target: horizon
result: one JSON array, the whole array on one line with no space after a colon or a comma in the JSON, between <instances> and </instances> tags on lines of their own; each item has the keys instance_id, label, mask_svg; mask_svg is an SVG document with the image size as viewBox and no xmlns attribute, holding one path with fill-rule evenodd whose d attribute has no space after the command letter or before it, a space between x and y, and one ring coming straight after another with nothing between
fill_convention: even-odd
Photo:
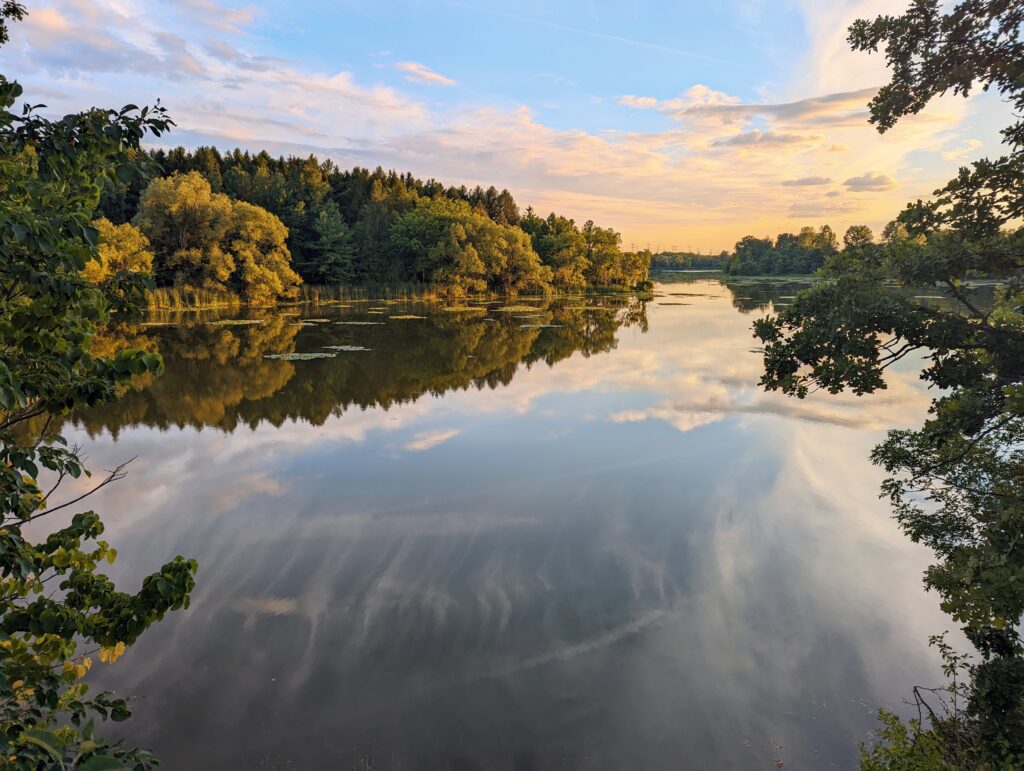
<instances>
[{"instance_id":1,"label":"horizon","mask_svg":"<svg viewBox=\"0 0 1024 771\"><path fill-rule=\"evenodd\" d=\"M0 62L24 84L27 101L46 103L54 113L160 99L178 126L155 147L201 146L328 158L343 168L380 166L455 185L508 188L519 205L617 229L626 247L719 253L747 234L760 237L828 223L840 236L850 224L867 224L877 232L910 201L930 196L961 164L1001 153L999 131L1010 111L995 93L943 98L882 136L868 123L867 102L886 77L884 55L853 54L844 42L849 22L896 9L882 0L853 0L819 8L811 0L695 2L668 11L650 3L591 3L584 12L561 5L444 2L431 7L407 0L376 7L360 0L336 4L271 0L243 5L212 0L184 0L171 7L147 0L28 2L29 15L0 54Z\"/></svg>"}]
</instances>

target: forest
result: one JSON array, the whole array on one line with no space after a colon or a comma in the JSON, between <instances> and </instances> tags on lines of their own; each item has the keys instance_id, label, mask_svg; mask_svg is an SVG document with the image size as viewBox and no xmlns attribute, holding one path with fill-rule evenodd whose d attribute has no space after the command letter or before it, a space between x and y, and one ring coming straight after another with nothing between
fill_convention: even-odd
<instances>
[{"instance_id":1,"label":"forest","mask_svg":"<svg viewBox=\"0 0 1024 771\"><path fill-rule=\"evenodd\" d=\"M731 275L753 276L766 275L804 275L816 272L841 253L849 255L857 254L869 249L882 249L898 244L906 244L911 241L906 226L894 220L884 228L879 241L869 226L851 225L844 234L841 245L832 227L824 225L817 229L810 226L804 227L797 233L781 233L774 239L768 236L763 238L747 235L737 242L732 252L723 251L717 255L688 252L663 252L653 255L650 266L655 269L701 269L720 270Z\"/></svg>"},{"instance_id":2,"label":"forest","mask_svg":"<svg viewBox=\"0 0 1024 771\"><path fill-rule=\"evenodd\" d=\"M237 150L223 155L215 148L201 147L191 152L182 149L139 151L139 160L148 174L105 180L99 207L103 266L93 270L96 280L124 267L153 273L157 286L236 296L248 304L265 304L296 297L300 284L343 286L422 285L441 295L546 293L596 287L629 290L646 286L651 256L648 251L622 251L620 234L589 221L581 225L554 213L541 218L529 207L523 213L508 190L444 186L435 180L422 181L409 174L357 168L346 171L313 156L280 158Z\"/></svg>"}]
</instances>

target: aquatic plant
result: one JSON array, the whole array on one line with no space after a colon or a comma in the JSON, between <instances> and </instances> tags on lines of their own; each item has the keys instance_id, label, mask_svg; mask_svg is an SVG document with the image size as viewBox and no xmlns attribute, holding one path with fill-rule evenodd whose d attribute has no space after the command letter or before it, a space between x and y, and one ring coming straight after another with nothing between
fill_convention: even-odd
<instances>
[{"instance_id":1,"label":"aquatic plant","mask_svg":"<svg viewBox=\"0 0 1024 771\"><path fill-rule=\"evenodd\" d=\"M272 360L291 361L301 361L319 359L334 358L337 353L324 353L320 352L304 353L292 352L294 353L276 354L264 354L263 358Z\"/></svg>"},{"instance_id":2,"label":"aquatic plant","mask_svg":"<svg viewBox=\"0 0 1024 771\"><path fill-rule=\"evenodd\" d=\"M536 311L545 309L536 306L520 305L509 305L494 309L498 312L511 313L518 313Z\"/></svg>"}]
</instances>

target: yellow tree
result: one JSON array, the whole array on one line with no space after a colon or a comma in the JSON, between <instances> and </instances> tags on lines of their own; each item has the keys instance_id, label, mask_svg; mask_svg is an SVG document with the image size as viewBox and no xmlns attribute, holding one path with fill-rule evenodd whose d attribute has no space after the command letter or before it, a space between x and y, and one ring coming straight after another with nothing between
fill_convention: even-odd
<instances>
[{"instance_id":1,"label":"yellow tree","mask_svg":"<svg viewBox=\"0 0 1024 771\"><path fill-rule=\"evenodd\" d=\"M88 262L82 272L83 277L91 283L98 284L119 271L126 271L145 274L151 274L154 257L149 240L139 229L129 224L115 225L106 218L101 218L93 223L99 234L98 258Z\"/></svg>"},{"instance_id":2,"label":"yellow tree","mask_svg":"<svg viewBox=\"0 0 1024 771\"><path fill-rule=\"evenodd\" d=\"M294 297L301 280L291 267L291 256L286 244L288 230L275 215L255 205L233 201L225 195L213 192L208 181L197 172L153 180L142 195L135 223L152 242L156 257L157 283L190 286L221 292L238 292L248 303L267 303L283 297Z\"/></svg>"},{"instance_id":3,"label":"yellow tree","mask_svg":"<svg viewBox=\"0 0 1024 771\"><path fill-rule=\"evenodd\" d=\"M254 304L274 302L279 297L296 297L301 279L291 266L291 256L286 244L288 231L280 219L264 209L244 202L234 202L232 222L227 238L227 251L233 255L236 268L235 278L238 289L246 301Z\"/></svg>"}]
</instances>

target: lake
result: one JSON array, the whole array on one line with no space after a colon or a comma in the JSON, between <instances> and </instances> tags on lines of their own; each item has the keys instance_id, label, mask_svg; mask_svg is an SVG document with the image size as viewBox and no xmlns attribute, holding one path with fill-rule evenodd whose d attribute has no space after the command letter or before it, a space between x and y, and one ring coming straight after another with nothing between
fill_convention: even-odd
<instances>
[{"instance_id":1,"label":"lake","mask_svg":"<svg viewBox=\"0 0 1024 771\"><path fill-rule=\"evenodd\" d=\"M653 300L592 296L518 302L518 311L480 302L461 312L426 303L373 301L229 314L159 316L127 333L133 343L160 349L168 371L115 404L77 417L69 431L95 472L136 456L127 478L90 499L121 557L109 574L128 588L176 554L195 557L201 565L191 607L154 626L117 664L93 667L93 684L140 697L120 734L155 751L169 769L293 768L297 769L770 768L852 768L879 706L899 707L913 685L940 685L942 677L926 638L954 626L920 584L929 554L903 537L877 494L882 475L866 458L888 427L918 425L930 401L911 362L892 374L888 390L867 398L819 395L800 401L761 392L753 320L792 300L797 284L682 277L657 283ZM294 351L332 358L289 360Z\"/></svg>"}]
</instances>

